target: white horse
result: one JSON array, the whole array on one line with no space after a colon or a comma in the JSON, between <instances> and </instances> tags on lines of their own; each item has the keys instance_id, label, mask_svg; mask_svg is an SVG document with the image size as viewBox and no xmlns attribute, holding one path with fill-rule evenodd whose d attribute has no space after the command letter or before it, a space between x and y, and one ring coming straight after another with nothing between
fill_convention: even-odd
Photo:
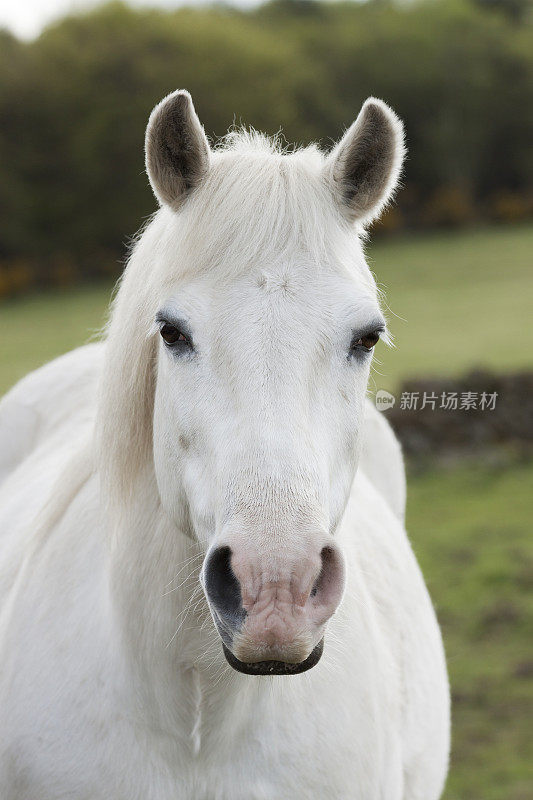
<instances>
[{"instance_id":1,"label":"white horse","mask_svg":"<svg viewBox=\"0 0 533 800\"><path fill-rule=\"evenodd\" d=\"M449 742L449 696L442 642L431 603L403 526L404 480L400 450L386 422L364 401L373 349L387 328L360 242L364 224L376 217L395 189L403 157L402 125L386 104L371 98L335 149L327 157L314 147L288 153L257 134L231 133L219 149L211 150L186 91L169 95L151 114L146 139L147 170L161 208L137 241L117 294L105 343L79 349L29 376L7 395L0 409L0 798L7 800L432 800L440 797L447 769Z\"/></svg>"}]
</instances>

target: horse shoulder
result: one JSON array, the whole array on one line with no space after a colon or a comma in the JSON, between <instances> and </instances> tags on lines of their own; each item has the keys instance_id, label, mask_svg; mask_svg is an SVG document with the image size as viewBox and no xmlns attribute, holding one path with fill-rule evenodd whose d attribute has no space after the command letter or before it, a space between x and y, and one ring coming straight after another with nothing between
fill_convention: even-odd
<instances>
[{"instance_id":1,"label":"horse shoulder","mask_svg":"<svg viewBox=\"0 0 533 800\"><path fill-rule=\"evenodd\" d=\"M449 749L449 690L442 639L435 612L419 566L404 527L374 484L361 470L357 472L341 532L353 569L353 590L357 597L355 603L363 601L370 606L375 633L385 645L386 656L389 662L386 668L398 683L403 764L406 798L439 798L446 775Z\"/></svg>"},{"instance_id":2,"label":"horse shoulder","mask_svg":"<svg viewBox=\"0 0 533 800\"><path fill-rule=\"evenodd\" d=\"M38 787L42 797L57 797L70 780L79 781L88 767L87 752L96 752L100 741L109 735L113 710L110 681L117 671L105 591L105 526L98 502L98 480L92 469L90 450L65 446L61 449L55 436L49 441L55 455L47 461L32 454L19 468L21 481L31 482L48 462L51 474L39 491L39 507L30 522L18 525L14 518L10 527L14 533L1 542L0 582L7 590L0 604L0 729L7 748L0 748L0 796L5 797L34 797ZM56 775L44 779L53 763ZM27 504L33 502L26 491L23 495ZM21 784L21 793L12 788Z\"/></svg>"},{"instance_id":3,"label":"horse shoulder","mask_svg":"<svg viewBox=\"0 0 533 800\"><path fill-rule=\"evenodd\" d=\"M78 348L57 358L29 374L15 385L0 402L0 484L47 438L64 426L70 424L77 415L94 413L98 378L103 360L104 344L96 343Z\"/></svg>"},{"instance_id":4,"label":"horse shoulder","mask_svg":"<svg viewBox=\"0 0 533 800\"><path fill-rule=\"evenodd\" d=\"M385 416L375 408L374 404L367 397L365 405L363 443L359 468L383 496L399 520L403 522L405 515L406 491L406 484L404 464L401 446L391 426Z\"/></svg>"}]
</instances>

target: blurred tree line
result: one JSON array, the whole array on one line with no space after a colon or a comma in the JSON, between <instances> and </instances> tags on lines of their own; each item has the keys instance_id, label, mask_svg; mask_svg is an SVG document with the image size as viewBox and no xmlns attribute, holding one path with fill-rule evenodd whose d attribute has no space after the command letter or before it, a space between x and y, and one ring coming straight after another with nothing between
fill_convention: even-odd
<instances>
[{"instance_id":1,"label":"blurred tree line","mask_svg":"<svg viewBox=\"0 0 533 800\"><path fill-rule=\"evenodd\" d=\"M64 19L45 30L37 40L25 43L0 30L0 297L36 284L64 283L81 276L118 273L126 238L155 207L143 170L143 134L149 111L160 98L177 87L189 88L208 134L215 140L235 121L275 134L281 127L287 140L303 143L318 139L327 147L352 121L364 99L372 93L388 101L406 122L410 154L398 203L381 224L382 230L468 223L481 219L514 220L533 216L533 22L531 0L430 0L405 4L376 0L361 4L312 0L274 0L250 12L221 6L173 11L135 10L116 2Z\"/></svg>"}]
</instances>

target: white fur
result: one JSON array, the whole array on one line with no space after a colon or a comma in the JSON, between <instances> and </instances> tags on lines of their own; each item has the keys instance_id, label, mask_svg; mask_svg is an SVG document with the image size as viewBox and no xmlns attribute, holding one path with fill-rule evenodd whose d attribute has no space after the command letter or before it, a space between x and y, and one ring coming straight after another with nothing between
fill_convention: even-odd
<instances>
[{"instance_id":1,"label":"white fur","mask_svg":"<svg viewBox=\"0 0 533 800\"><path fill-rule=\"evenodd\" d=\"M1 800L58 799L119 800L437 800L445 779L449 743L449 700L443 649L433 609L401 521L404 501L401 456L387 426L368 409L372 430L364 445L362 467L353 478L361 447L369 359L348 364L349 331L379 313L376 290L354 228L348 226L330 197L321 154L312 149L285 156L257 138L234 138L226 150L212 153L210 173L178 213L162 207L136 246L120 287L105 345L76 351L24 380L0 406L0 427L6 474L0 488L0 784ZM327 627L324 657L311 671L294 677L262 678L240 675L227 666L198 581L203 556L230 524L243 526L250 546L289 554L306 543L298 523L308 518L331 531L348 564L345 598ZM172 358L159 340L153 316L164 305L189 320L200 356L190 360ZM92 394L100 374L98 401Z\"/></svg>"}]
</instances>

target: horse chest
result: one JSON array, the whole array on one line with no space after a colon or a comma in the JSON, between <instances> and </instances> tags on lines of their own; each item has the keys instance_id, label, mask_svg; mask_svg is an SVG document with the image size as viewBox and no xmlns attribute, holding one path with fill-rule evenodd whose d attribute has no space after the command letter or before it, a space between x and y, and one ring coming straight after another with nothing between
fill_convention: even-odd
<instances>
[{"instance_id":1,"label":"horse chest","mask_svg":"<svg viewBox=\"0 0 533 800\"><path fill-rule=\"evenodd\" d=\"M197 720L190 756L181 760L175 771L175 787L160 800L286 800L326 797L331 800L398 800L401 785L400 744L380 723L383 711L371 698L348 697L328 689L317 692L290 693L285 685L279 695L275 684L271 684L269 692L243 691L232 713L226 705L224 713ZM384 785L384 774L392 779L389 786Z\"/></svg>"},{"instance_id":2,"label":"horse chest","mask_svg":"<svg viewBox=\"0 0 533 800\"><path fill-rule=\"evenodd\" d=\"M174 778L161 793L152 791L154 783L143 796L155 800L295 800L313 800L318 797L326 797L330 800L397 800L402 796L395 792L383 794L382 789L383 784L379 769L368 768L373 756L368 746L361 748L355 746L335 748L334 743L320 752L313 748L306 750L303 744L299 747L289 747L283 741L276 752L265 753L263 747L242 747L224 761L201 756L190 760L175 771Z\"/></svg>"}]
</instances>

